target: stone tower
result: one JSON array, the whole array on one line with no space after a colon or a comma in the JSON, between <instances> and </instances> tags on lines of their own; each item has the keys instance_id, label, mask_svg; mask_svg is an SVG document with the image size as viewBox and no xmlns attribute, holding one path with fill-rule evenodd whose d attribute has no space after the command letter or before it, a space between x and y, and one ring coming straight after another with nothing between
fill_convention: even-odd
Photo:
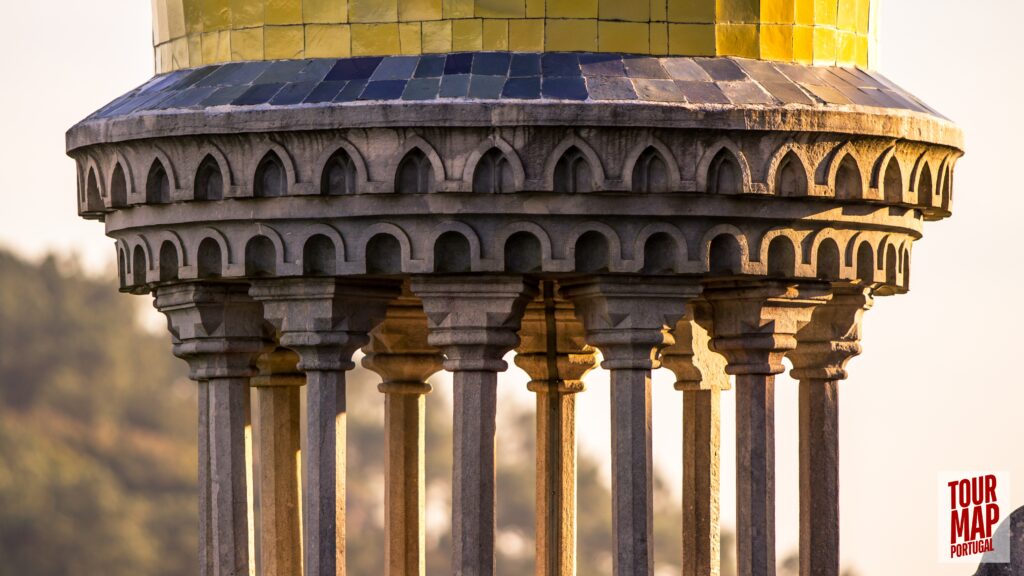
<instances>
[{"instance_id":1,"label":"stone tower","mask_svg":"<svg viewBox=\"0 0 1024 576\"><path fill-rule=\"evenodd\" d=\"M899 295L909 288L912 246L926 222L950 215L953 171L963 143L955 125L873 70L875 0L153 0L156 76L70 129L67 152L77 161L80 215L102 221L115 242L122 291L152 295L199 387L200 575L250 574L257 538L263 576L333 576L345 573L345 376L360 348L365 366L379 374L386 412L386 540L380 543L389 576L424 574L424 399L427 377L442 368L454 373L453 568L460 576L490 576L494 569L494 451L496 384L511 349L537 397L537 575L575 574L575 397L598 349L611 376L614 571L617 576L652 575L651 370L664 365L676 373L682 398L684 481L683 574L701 576L719 574L719 397L734 375L737 415L738 559L741 576L775 574L773 382L788 355L800 384L801 575L837 576L839 568L837 388L848 360L860 352L860 318L875 296ZM251 534L247 475L255 451L261 464L259 534ZM304 482L297 481L295 454L301 447ZM259 432L255 446L246 440L249 421Z\"/></svg>"}]
</instances>

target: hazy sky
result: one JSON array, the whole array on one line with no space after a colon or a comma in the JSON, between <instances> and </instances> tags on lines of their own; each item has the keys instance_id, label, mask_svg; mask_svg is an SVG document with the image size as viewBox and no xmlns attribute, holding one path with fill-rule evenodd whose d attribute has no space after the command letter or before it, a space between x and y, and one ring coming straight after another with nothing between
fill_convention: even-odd
<instances>
[{"instance_id":1,"label":"hazy sky","mask_svg":"<svg viewBox=\"0 0 1024 576\"><path fill-rule=\"evenodd\" d=\"M1024 391L1020 377L1002 370L1014 362L1022 306L1014 296L1020 276L1013 265L1024 206L1016 173L1021 133L1018 23L1024 20L1024 3L1005 0L890 0L882 6L882 72L960 124L966 132L968 153L957 168L953 219L926 226L926 239L914 247L912 294L880 299L866 318L864 356L851 362L851 379L841 386L841 461L843 556L867 575L916 574L959 576L972 573L972 568L936 564L936 473L947 470L1006 470L1014 476L1015 506L1024 501L1024 458L1011 450L1012 438L1019 438ZM152 75L149 3L138 0L63 1L59 2L7 2L0 44L0 111L0 187L3 203L0 243L34 258L48 250L80 255L90 269L113 268L114 250L101 225L76 218L74 163L64 156L64 132L71 124ZM781 377L777 388L778 546L781 554L797 545L797 399L795 383ZM665 373L655 375L656 458L678 486L680 462L680 401ZM589 382L592 391L581 396L582 450L607 457L607 376L598 372ZM723 521L731 525L735 513L733 403L729 393L723 395ZM521 374L502 380L523 398Z\"/></svg>"}]
</instances>

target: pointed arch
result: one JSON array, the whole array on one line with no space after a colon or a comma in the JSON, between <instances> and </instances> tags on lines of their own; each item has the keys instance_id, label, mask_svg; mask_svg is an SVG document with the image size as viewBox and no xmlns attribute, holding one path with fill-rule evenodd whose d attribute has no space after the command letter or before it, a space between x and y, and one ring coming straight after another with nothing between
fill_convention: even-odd
<instances>
[{"instance_id":1,"label":"pointed arch","mask_svg":"<svg viewBox=\"0 0 1024 576\"><path fill-rule=\"evenodd\" d=\"M315 165L317 174L320 178L319 194L324 194L324 179L332 161L342 152L346 155L354 170L353 187L354 193L362 193L369 190L369 176L365 160L357 147L348 140L341 138L332 139L323 150Z\"/></svg>"},{"instance_id":2,"label":"pointed arch","mask_svg":"<svg viewBox=\"0 0 1024 576\"><path fill-rule=\"evenodd\" d=\"M665 192L667 192L681 188L681 178L677 159L668 147L662 142L656 138L650 137L637 143L626 157L622 172L625 188L632 191L637 187L634 181L637 175L637 171L642 157L652 152L660 156L666 170Z\"/></svg>"},{"instance_id":3,"label":"pointed arch","mask_svg":"<svg viewBox=\"0 0 1024 576\"><path fill-rule=\"evenodd\" d=\"M225 199L227 183L224 178L225 170L213 155L207 154L201 161L196 171L193 190L193 199L199 201L218 201Z\"/></svg>"},{"instance_id":4,"label":"pointed arch","mask_svg":"<svg viewBox=\"0 0 1024 576\"><path fill-rule=\"evenodd\" d=\"M199 150L195 157L200 158L200 163L192 174L197 175L199 171L199 166L210 157L214 160L220 171L224 198L229 197L233 194L233 190L237 183L237 179L235 175L235 170L228 158L223 152L219 146L212 142L206 142ZM195 200L194 192L196 187L193 181L192 193Z\"/></svg>"},{"instance_id":5,"label":"pointed arch","mask_svg":"<svg viewBox=\"0 0 1024 576\"><path fill-rule=\"evenodd\" d=\"M415 134L406 138L399 152L394 159L389 172L397 183L398 172L402 163L410 153L417 149L426 159L429 163L432 171L432 183L431 190L436 191L444 191L447 178L446 170L441 157L433 146L421 136Z\"/></svg>"},{"instance_id":6,"label":"pointed arch","mask_svg":"<svg viewBox=\"0 0 1024 576\"><path fill-rule=\"evenodd\" d=\"M511 173L512 189L506 191L514 191L523 190L525 183L525 171L518 153L509 143L495 133L480 143L467 159L462 176L462 187L467 190L476 190L475 181L481 160L496 149L500 152L507 163Z\"/></svg>"},{"instance_id":7,"label":"pointed arch","mask_svg":"<svg viewBox=\"0 0 1024 576\"><path fill-rule=\"evenodd\" d=\"M271 150L264 155L259 162L254 172L252 194L254 198L267 198L286 197L289 192L289 178L283 160L275 151Z\"/></svg>"},{"instance_id":8,"label":"pointed arch","mask_svg":"<svg viewBox=\"0 0 1024 576\"><path fill-rule=\"evenodd\" d=\"M593 191L600 191L605 189L606 176L600 157L586 141L574 134L570 134L554 148L545 163L543 184L545 190L551 191L555 190L555 172L563 157L571 148L575 148L586 161L589 168L593 182Z\"/></svg>"},{"instance_id":9,"label":"pointed arch","mask_svg":"<svg viewBox=\"0 0 1024 576\"><path fill-rule=\"evenodd\" d=\"M103 192L100 184L101 178L98 173L98 168L93 164L88 167L85 180L85 200L84 207L86 212L101 212L105 209L103 201Z\"/></svg>"},{"instance_id":10,"label":"pointed arch","mask_svg":"<svg viewBox=\"0 0 1024 576\"><path fill-rule=\"evenodd\" d=\"M888 147L875 163L872 172L870 184L871 188L878 190L881 198L887 203L905 203L908 188L906 175L907 173L897 152L896 145Z\"/></svg>"},{"instance_id":11,"label":"pointed arch","mask_svg":"<svg viewBox=\"0 0 1024 576\"><path fill-rule=\"evenodd\" d=\"M787 143L777 149L769 162L765 172L765 182L771 194L778 196L784 196L797 197L813 195L814 185L813 179L808 168L811 164L807 158L804 148L794 143Z\"/></svg>"},{"instance_id":12,"label":"pointed arch","mask_svg":"<svg viewBox=\"0 0 1024 576\"><path fill-rule=\"evenodd\" d=\"M753 191L751 171L746 158L732 141L727 139L720 139L705 149L704 153L698 163L696 177L697 190L711 193L713 189L717 189L717 182L712 182L711 173L715 171L715 176L719 176L717 164L729 157L734 161L739 171L737 193L749 193ZM723 152L729 155L724 157Z\"/></svg>"},{"instance_id":13,"label":"pointed arch","mask_svg":"<svg viewBox=\"0 0 1024 576\"><path fill-rule=\"evenodd\" d=\"M298 174L294 159L283 146L274 141L268 141L261 150L259 156L255 156L256 160L250 172L248 186L248 194L252 197L259 197L257 190L258 177L267 160L274 158L279 162L279 166L283 171L283 188L281 196L287 196L293 192L298 182Z\"/></svg>"},{"instance_id":14,"label":"pointed arch","mask_svg":"<svg viewBox=\"0 0 1024 576\"><path fill-rule=\"evenodd\" d=\"M827 184L836 199L856 200L864 199L867 187L866 179L851 145L847 143L837 149L833 154L828 166L827 179Z\"/></svg>"}]
</instances>

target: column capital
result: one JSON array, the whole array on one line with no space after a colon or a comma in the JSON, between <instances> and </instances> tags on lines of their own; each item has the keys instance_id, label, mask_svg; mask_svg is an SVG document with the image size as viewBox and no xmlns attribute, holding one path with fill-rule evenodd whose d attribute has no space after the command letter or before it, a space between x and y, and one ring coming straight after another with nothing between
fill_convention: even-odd
<instances>
[{"instance_id":1,"label":"column capital","mask_svg":"<svg viewBox=\"0 0 1024 576\"><path fill-rule=\"evenodd\" d=\"M304 371L341 371L355 368L350 356L368 342L368 334L383 318L388 303L399 294L399 286L393 282L358 282L331 278L315 279L298 279L271 279L255 281L250 290L251 297L263 303L267 319L280 333L280 344L295 351L300 355L299 368Z\"/></svg>"},{"instance_id":2,"label":"column capital","mask_svg":"<svg viewBox=\"0 0 1024 576\"><path fill-rule=\"evenodd\" d=\"M561 286L561 295L574 304L577 317L581 319L587 332L587 343L600 349L603 355L602 367L609 369L628 369L647 370L659 368L658 350L673 343L669 331L685 313L688 301L701 293L701 286L692 280L672 278L595 277L566 283Z\"/></svg>"},{"instance_id":3,"label":"column capital","mask_svg":"<svg viewBox=\"0 0 1024 576\"><path fill-rule=\"evenodd\" d=\"M381 376L382 382L378 387L380 392L390 394L425 394L431 391L430 385L426 382L429 377L443 368L444 358L440 350L428 343L428 322L420 302L407 291L402 296L392 301L387 307L384 320L369 333L369 341L363 348L365 355L362 361L363 366Z\"/></svg>"},{"instance_id":4,"label":"column capital","mask_svg":"<svg viewBox=\"0 0 1024 576\"><path fill-rule=\"evenodd\" d=\"M300 358L297 353L287 348L279 347L262 354L257 360L258 374L250 379L250 386L258 388L274 387L305 386L305 375L297 367Z\"/></svg>"},{"instance_id":5,"label":"column capital","mask_svg":"<svg viewBox=\"0 0 1024 576\"><path fill-rule=\"evenodd\" d=\"M531 377L528 388L532 392L569 394L582 392L585 388L581 378L596 366L596 350L585 343L586 333L582 323L576 316L572 303L556 297L552 288L546 287L544 295L527 305L520 333L520 342L514 362Z\"/></svg>"},{"instance_id":6,"label":"column capital","mask_svg":"<svg viewBox=\"0 0 1024 576\"><path fill-rule=\"evenodd\" d=\"M784 371L782 360L785 354L796 347L796 334L808 323L815 308L828 301L830 294L829 285L821 283L808 283L794 284L770 281L719 284L705 288L704 297L711 306L712 314L711 329L713 350L728 359L727 373L735 375L747 374L774 375Z\"/></svg>"},{"instance_id":7,"label":"column capital","mask_svg":"<svg viewBox=\"0 0 1024 576\"><path fill-rule=\"evenodd\" d=\"M677 380L674 387L679 391L692 391L729 390L731 386L725 370L726 362L724 357L710 349L711 336L705 328L693 320L694 310L698 303L693 302L689 313L678 321L672 332L674 344L663 349L661 353L662 365L674 373Z\"/></svg>"},{"instance_id":8,"label":"column capital","mask_svg":"<svg viewBox=\"0 0 1024 576\"><path fill-rule=\"evenodd\" d=\"M188 361L191 379L204 380L223 378L247 378L257 374L256 361L258 356L272 346L263 320L262 307L247 295L247 286L242 284L197 282L164 286L156 288L154 306L166 316L173 341L173 351L176 356Z\"/></svg>"},{"instance_id":9,"label":"column capital","mask_svg":"<svg viewBox=\"0 0 1024 576\"><path fill-rule=\"evenodd\" d=\"M846 365L852 358L860 354L862 350L860 343L863 314L874 305L870 287L835 284L832 290L832 296L828 303L815 309L808 324L796 334L797 347L787 355L793 364L792 377L798 380L842 380L847 378Z\"/></svg>"},{"instance_id":10,"label":"column capital","mask_svg":"<svg viewBox=\"0 0 1024 576\"><path fill-rule=\"evenodd\" d=\"M428 343L443 350L446 357L444 368L449 371L504 371L508 366L501 358L519 344L518 332L525 307L537 294L536 285L520 276L482 276L478 277L446 276L415 277L411 284L412 291L421 298L430 329Z\"/></svg>"}]
</instances>

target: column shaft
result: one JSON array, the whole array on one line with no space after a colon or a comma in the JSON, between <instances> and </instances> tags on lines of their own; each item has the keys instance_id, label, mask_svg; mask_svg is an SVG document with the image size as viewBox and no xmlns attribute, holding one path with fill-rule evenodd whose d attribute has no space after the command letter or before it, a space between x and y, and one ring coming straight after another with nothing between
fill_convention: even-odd
<instances>
[{"instance_id":1,"label":"column shaft","mask_svg":"<svg viewBox=\"0 0 1024 576\"><path fill-rule=\"evenodd\" d=\"M537 557L536 576L570 576L575 574L576 536L576 449L575 426L575 395L538 387L536 391L536 433L537 437L536 488L537 529L536 539Z\"/></svg>"},{"instance_id":2,"label":"column shaft","mask_svg":"<svg viewBox=\"0 0 1024 576\"><path fill-rule=\"evenodd\" d=\"M611 373L612 471L614 575L640 575L653 573L653 478L652 455L651 383L650 370L612 369Z\"/></svg>"},{"instance_id":3,"label":"column shaft","mask_svg":"<svg viewBox=\"0 0 1024 576\"><path fill-rule=\"evenodd\" d=\"M497 373L490 371L460 371L454 373L454 455L455 469L453 475L453 571L458 576L473 576L493 573L494 563L495 501L495 426Z\"/></svg>"},{"instance_id":4,"label":"column shaft","mask_svg":"<svg viewBox=\"0 0 1024 576\"><path fill-rule=\"evenodd\" d=\"M249 531L246 477L246 454L245 433L249 378L217 378L209 380L209 432L211 519L213 553L216 576L235 576L249 573Z\"/></svg>"},{"instance_id":5,"label":"column shaft","mask_svg":"<svg viewBox=\"0 0 1024 576\"><path fill-rule=\"evenodd\" d=\"M386 392L385 397L385 442L386 446L385 473L386 480L385 505L385 555L387 576L422 576L425 572L425 460L425 396L423 392L409 393ZM420 386L424 389L430 390L425 384Z\"/></svg>"},{"instance_id":6,"label":"column shaft","mask_svg":"<svg viewBox=\"0 0 1024 576\"><path fill-rule=\"evenodd\" d=\"M199 508L199 544L200 576L215 576L215 560L213 544L211 477L210 422L210 385L207 380L198 381L198 482L199 496L198 500Z\"/></svg>"},{"instance_id":7,"label":"column shaft","mask_svg":"<svg viewBox=\"0 0 1024 576\"><path fill-rule=\"evenodd\" d=\"M307 393L306 450L302 459L306 470L306 491L304 495L304 550L305 572L307 576L344 574L345 542L344 538L345 496L345 373L341 371L321 371L307 370Z\"/></svg>"},{"instance_id":8,"label":"column shaft","mask_svg":"<svg viewBox=\"0 0 1024 576\"><path fill-rule=\"evenodd\" d=\"M300 448L300 388L296 386L272 386L256 388L258 412L256 419L260 463L260 519L261 569L263 573L285 576L299 576L301 569L299 494L297 467L297 458Z\"/></svg>"},{"instance_id":9,"label":"column shaft","mask_svg":"<svg viewBox=\"0 0 1024 576\"><path fill-rule=\"evenodd\" d=\"M716 386L708 390L688 390L683 392L683 543L682 552L684 576L718 576L720 563L720 531L719 508L720 486L720 391Z\"/></svg>"},{"instance_id":10,"label":"column shaft","mask_svg":"<svg viewBox=\"0 0 1024 576\"><path fill-rule=\"evenodd\" d=\"M840 567L839 548L839 500L838 380L807 380L800 381L799 390L800 433L800 543L801 561L800 573L804 576L838 576Z\"/></svg>"},{"instance_id":11,"label":"column shaft","mask_svg":"<svg viewBox=\"0 0 1024 576\"><path fill-rule=\"evenodd\" d=\"M736 404L737 512L737 555L739 574L753 576L773 576L775 572L775 449L774 426L774 375L737 375L735 388Z\"/></svg>"}]
</instances>

